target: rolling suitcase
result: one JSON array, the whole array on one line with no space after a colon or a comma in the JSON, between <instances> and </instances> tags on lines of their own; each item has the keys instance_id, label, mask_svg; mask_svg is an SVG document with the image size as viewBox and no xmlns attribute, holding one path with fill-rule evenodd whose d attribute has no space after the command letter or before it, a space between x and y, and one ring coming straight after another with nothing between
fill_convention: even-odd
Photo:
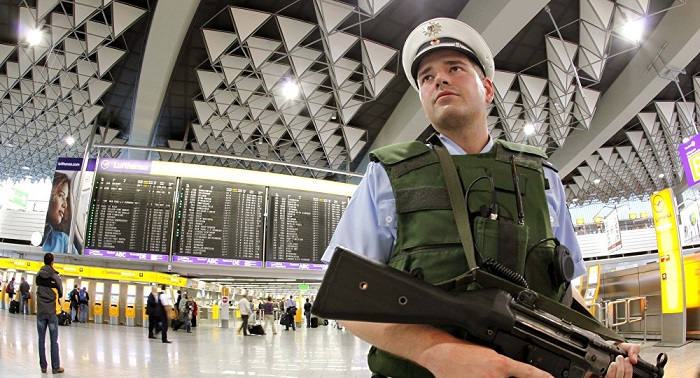
<instances>
[{"instance_id":1,"label":"rolling suitcase","mask_svg":"<svg viewBox=\"0 0 700 378\"><path fill-rule=\"evenodd\" d=\"M318 326L318 320L320 320L316 317L311 317L310 322L311 329L312 328L317 328Z\"/></svg>"},{"instance_id":2,"label":"rolling suitcase","mask_svg":"<svg viewBox=\"0 0 700 378\"><path fill-rule=\"evenodd\" d=\"M10 303L9 308L9 312L12 313L19 313L20 304L19 303L17 300L12 300Z\"/></svg>"}]
</instances>

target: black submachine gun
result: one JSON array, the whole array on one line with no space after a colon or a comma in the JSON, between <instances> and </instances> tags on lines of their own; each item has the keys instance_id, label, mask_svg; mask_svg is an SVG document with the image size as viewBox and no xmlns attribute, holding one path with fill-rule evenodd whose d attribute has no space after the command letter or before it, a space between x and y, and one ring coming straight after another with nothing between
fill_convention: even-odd
<instances>
[{"instance_id":1,"label":"black submachine gun","mask_svg":"<svg viewBox=\"0 0 700 378\"><path fill-rule=\"evenodd\" d=\"M409 324L422 324L460 327L467 331L473 341L489 347L510 358L530 364L551 374L555 377L570 378L582 378L589 372L595 375L604 376L610 363L619 355L627 357L627 352L606 341L598 334L574 325L569 321L556 317L536 306L538 295L533 291L525 288L514 294L499 288L487 288L458 293L448 292L420 280L409 274L372 260L341 247L337 247L331 261L312 308L312 313L325 318L341 320ZM633 376L641 378L663 377L667 356L660 352L655 365L640 359L634 366Z\"/></svg>"}]
</instances>

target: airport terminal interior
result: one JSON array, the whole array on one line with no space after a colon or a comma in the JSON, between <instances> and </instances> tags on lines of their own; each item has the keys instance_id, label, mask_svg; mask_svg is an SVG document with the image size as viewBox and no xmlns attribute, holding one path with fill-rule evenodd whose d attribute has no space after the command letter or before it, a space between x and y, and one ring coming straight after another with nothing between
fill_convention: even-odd
<instances>
[{"instance_id":1,"label":"airport terminal interior","mask_svg":"<svg viewBox=\"0 0 700 378\"><path fill-rule=\"evenodd\" d=\"M370 346L335 320L303 315L304 303L315 301L329 266L321 259L370 162L370 151L399 142L425 141L435 132L402 66L402 46L413 29L436 16L460 20L479 32L494 56L494 98L486 113L490 138L537 147L548 156L544 170L554 168L564 187L559 199L566 205L586 270L572 281L591 317L642 348L641 358L655 364L660 353L668 355L663 377L700 378L700 189L700 45L700 0L283 0L0 0L0 377L40 377L36 313L36 280L45 252L52 252L64 288L60 306L73 320L58 327L61 364L67 376L193 376L372 377L366 358ZM157 285L172 299L184 293L196 301L196 327L168 331L169 345L148 337L147 297ZM245 336L236 332L242 321L238 303L246 295L254 311L250 325L263 325L259 307L270 297L275 307L275 333ZM87 308L73 315L68 296L74 287L87 293ZM280 324L286 301L295 303L294 330ZM28 287L26 315L21 307L23 287ZM425 32L441 33L440 20ZM355 304L372 312L371 303ZM552 225L564 222L551 215Z\"/></svg>"}]
</instances>

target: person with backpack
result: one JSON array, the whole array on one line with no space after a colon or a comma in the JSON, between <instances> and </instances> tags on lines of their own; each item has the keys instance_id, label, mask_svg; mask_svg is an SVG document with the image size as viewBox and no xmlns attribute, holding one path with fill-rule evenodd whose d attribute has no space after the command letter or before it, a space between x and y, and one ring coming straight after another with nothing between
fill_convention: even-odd
<instances>
[{"instance_id":1,"label":"person with backpack","mask_svg":"<svg viewBox=\"0 0 700 378\"><path fill-rule=\"evenodd\" d=\"M30 314L28 303L29 299L31 298L30 287L28 283L24 277L22 276L20 286L20 295L21 301L20 310L22 314Z\"/></svg>"},{"instance_id":2,"label":"person with backpack","mask_svg":"<svg viewBox=\"0 0 700 378\"><path fill-rule=\"evenodd\" d=\"M88 319L89 309L88 303L90 298L86 288L84 286L79 293L79 310L80 308L79 317L81 323L87 323Z\"/></svg>"},{"instance_id":3,"label":"person with backpack","mask_svg":"<svg viewBox=\"0 0 700 378\"><path fill-rule=\"evenodd\" d=\"M79 322L78 318L79 304L79 293L78 284L74 284L74 288L69 294L68 299L70 300L71 318L73 322Z\"/></svg>"},{"instance_id":4,"label":"person with backpack","mask_svg":"<svg viewBox=\"0 0 700 378\"><path fill-rule=\"evenodd\" d=\"M36 277L37 314L36 318L38 334L38 343L41 373L47 373L48 363L46 357L45 347L46 331L48 327L50 335L50 350L52 370L53 374L64 373L64 368L60 366L60 362L58 338L58 321L57 314L61 312L61 307L60 300L63 295L63 288L60 275L53 267L54 257L52 253L46 253L44 256L44 263Z\"/></svg>"}]
</instances>

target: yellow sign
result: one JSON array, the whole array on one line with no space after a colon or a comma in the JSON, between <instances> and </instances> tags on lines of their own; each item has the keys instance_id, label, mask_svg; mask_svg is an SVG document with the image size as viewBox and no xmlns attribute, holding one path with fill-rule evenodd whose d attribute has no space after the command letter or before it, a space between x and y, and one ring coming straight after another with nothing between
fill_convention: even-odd
<instances>
[{"instance_id":1,"label":"yellow sign","mask_svg":"<svg viewBox=\"0 0 700 378\"><path fill-rule=\"evenodd\" d=\"M164 273L121 269L94 267L67 264L55 263L54 267L61 275L68 276L109 280L139 282L144 282L170 285L180 287L187 287L187 278L172 275ZM44 264L41 262L17 259L8 259L0 258L0 269L14 269L22 271L27 271L38 272Z\"/></svg>"},{"instance_id":2,"label":"yellow sign","mask_svg":"<svg viewBox=\"0 0 700 378\"><path fill-rule=\"evenodd\" d=\"M635 213L630 213L629 215L629 219L637 219L637 214Z\"/></svg>"},{"instance_id":3,"label":"yellow sign","mask_svg":"<svg viewBox=\"0 0 700 378\"><path fill-rule=\"evenodd\" d=\"M684 311L683 265L675 211L675 205L671 189L667 188L650 196L657 239L661 284L662 313L680 313Z\"/></svg>"},{"instance_id":4,"label":"yellow sign","mask_svg":"<svg viewBox=\"0 0 700 378\"><path fill-rule=\"evenodd\" d=\"M29 271L38 272L43 264L44 266L43 262L32 261L16 259L8 259L2 258L4 259L0 259L0 269L13 269L25 271Z\"/></svg>"},{"instance_id":5,"label":"yellow sign","mask_svg":"<svg viewBox=\"0 0 700 378\"><path fill-rule=\"evenodd\" d=\"M598 216L594 218L594 222L598 224L603 223L603 218Z\"/></svg>"},{"instance_id":6,"label":"yellow sign","mask_svg":"<svg viewBox=\"0 0 700 378\"><path fill-rule=\"evenodd\" d=\"M640 212L640 218L648 218L648 213L646 212Z\"/></svg>"},{"instance_id":7,"label":"yellow sign","mask_svg":"<svg viewBox=\"0 0 700 378\"><path fill-rule=\"evenodd\" d=\"M576 223L577 225L581 225L585 224L585 218L578 218L576 219Z\"/></svg>"}]
</instances>

